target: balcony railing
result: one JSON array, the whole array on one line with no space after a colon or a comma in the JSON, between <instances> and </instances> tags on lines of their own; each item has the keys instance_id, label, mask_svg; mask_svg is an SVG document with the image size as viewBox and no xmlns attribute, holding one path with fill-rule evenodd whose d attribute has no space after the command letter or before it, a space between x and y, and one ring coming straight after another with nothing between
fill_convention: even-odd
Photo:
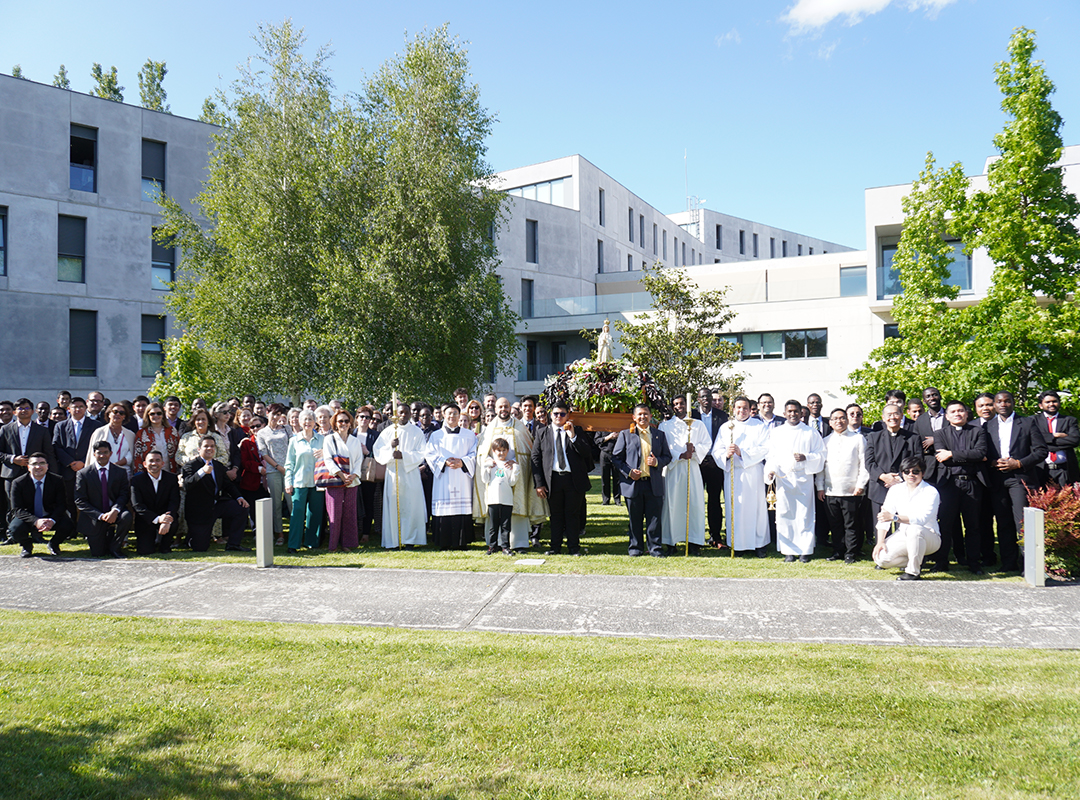
<instances>
[{"instance_id":1,"label":"balcony railing","mask_svg":"<svg viewBox=\"0 0 1080 800\"><path fill-rule=\"evenodd\" d=\"M652 298L648 292L632 293L529 300L519 302L518 314L525 319L647 311L651 308Z\"/></svg>"}]
</instances>

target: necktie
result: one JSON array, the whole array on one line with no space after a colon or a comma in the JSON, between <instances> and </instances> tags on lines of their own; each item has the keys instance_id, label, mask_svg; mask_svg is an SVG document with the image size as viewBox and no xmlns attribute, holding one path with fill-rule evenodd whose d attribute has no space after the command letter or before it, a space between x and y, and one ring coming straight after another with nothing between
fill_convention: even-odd
<instances>
[{"instance_id":1,"label":"necktie","mask_svg":"<svg viewBox=\"0 0 1080 800\"><path fill-rule=\"evenodd\" d=\"M107 476L108 474L107 469L103 468L99 470L102 498L102 509L103 513L107 513L110 509L110 506L107 483Z\"/></svg>"},{"instance_id":2,"label":"necktie","mask_svg":"<svg viewBox=\"0 0 1080 800\"><path fill-rule=\"evenodd\" d=\"M214 493L216 498L218 488L217 484L216 477L212 468L210 473L214 486ZM211 462L204 460L204 465L211 465Z\"/></svg>"},{"instance_id":3,"label":"necktie","mask_svg":"<svg viewBox=\"0 0 1080 800\"><path fill-rule=\"evenodd\" d=\"M564 448L564 433L561 429L557 430L556 441L556 447L559 469L564 472L567 468L567 463Z\"/></svg>"},{"instance_id":4,"label":"necktie","mask_svg":"<svg viewBox=\"0 0 1080 800\"><path fill-rule=\"evenodd\" d=\"M1049 431L1051 434L1051 442L1053 440L1055 417L1047 417ZM1057 463L1061 454L1055 451L1049 453L1050 459L1050 463Z\"/></svg>"},{"instance_id":5,"label":"necktie","mask_svg":"<svg viewBox=\"0 0 1080 800\"><path fill-rule=\"evenodd\" d=\"M81 435L81 425L82 425L81 421L76 421L74 426L75 430L75 443L77 447L79 439Z\"/></svg>"},{"instance_id":6,"label":"necktie","mask_svg":"<svg viewBox=\"0 0 1080 800\"><path fill-rule=\"evenodd\" d=\"M641 457L641 464L640 469L642 477L646 478L650 477L648 459L651 453L651 438L649 429L639 429L638 432L642 452Z\"/></svg>"},{"instance_id":7,"label":"necktie","mask_svg":"<svg viewBox=\"0 0 1080 800\"><path fill-rule=\"evenodd\" d=\"M45 513L43 505L43 483L40 479L35 482L35 498L34 502L35 506L35 515L39 518L45 517Z\"/></svg>"}]
</instances>

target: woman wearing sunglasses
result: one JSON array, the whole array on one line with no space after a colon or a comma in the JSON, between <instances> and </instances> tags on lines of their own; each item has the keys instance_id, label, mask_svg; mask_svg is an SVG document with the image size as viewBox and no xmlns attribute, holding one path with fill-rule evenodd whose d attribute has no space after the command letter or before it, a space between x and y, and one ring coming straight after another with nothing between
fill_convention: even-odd
<instances>
[{"instance_id":1,"label":"woman wearing sunglasses","mask_svg":"<svg viewBox=\"0 0 1080 800\"><path fill-rule=\"evenodd\" d=\"M937 552L941 545L937 516L940 499L937 489L923 480L923 460L919 457L908 457L900 465L902 482L890 488L877 519L877 543L873 551L873 558L880 568L906 567L897 580L904 581L919 580L924 557ZM895 531L890 532L895 524Z\"/></svg>"}]
</instances>

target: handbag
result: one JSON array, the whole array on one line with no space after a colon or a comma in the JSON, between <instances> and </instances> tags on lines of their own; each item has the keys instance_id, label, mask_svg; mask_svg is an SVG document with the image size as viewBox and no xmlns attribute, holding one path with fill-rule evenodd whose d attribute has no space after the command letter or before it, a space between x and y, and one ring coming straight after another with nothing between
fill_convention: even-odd
<instances>
[{"instance_id":1,"label":"handbag","mask_svg":"<svg viewBox=\"0 0 1080 800\"><path fill-rule=\"evenodd\" d=\"M366 482L382 482L385 480L386 466L380 463L372 456L369 455L364 457L360 472L361 481Z\"/></svg>"},{"instance_id":2,"label":"handbag","mask_svg":"<svg viewBox=\"0 0 1080 800\"><path fill-rule=\"evenodd\" d=\"M350 460L348 455L339 455L334 447L331 454L337 470L332 475L322 459L316 463L314 473L316 488L322 489L340 487L347 485L336 475L337 471L349 473L350 469ZM332 445L333 437L328 435L324 442L324 448Z\"/></svg>"}]
</instances>

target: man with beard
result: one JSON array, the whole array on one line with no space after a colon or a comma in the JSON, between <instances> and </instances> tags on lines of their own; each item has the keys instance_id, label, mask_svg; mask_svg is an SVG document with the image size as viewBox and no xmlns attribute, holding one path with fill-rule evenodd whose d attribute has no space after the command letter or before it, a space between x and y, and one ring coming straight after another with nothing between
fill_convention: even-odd
<instances>
[{"instance_id":1,"label":"man with beard","mask_svg":"<svg viewBox=\"0 0 1080 800\"><path fill-rule=\"evenodd\" d=\"M528 432L525 421L515 418L511 412L511 404L505 396L496 400L496 417L484 431L476 456L478 462L491 457L494 439L504 438L510 447L506 459L515 461L520 472L513 489L513 505L511 519L510 550L521 550L530 546L530 531L534 525L537 530L548 514L547 502L533 491L532 467L530 461L535 436ZM484 519L485 531L490 532L491 524L482 490L479 494L481 512Z\"/></svg>"},{"instance_id":2,"label":"man with beard","mask_svg":"<svg viewBox=\"0 0 1080 800\"><path fill-rule=\"evenodd\" d=\"M407 403L399 402L396 407L396 418L391 419L381 433L373 449L374 458L386 467L382 515L382 544L384 548L393 549L426 545L426 510L419 468L424 458L427 443L421 430L410 421L411 412Z\"/></svg>"},{"instance_id":3,"label":"man with beard","mask_svg":"<svg viewBox=\"0 0 1080 800\"><path fill-rule=\"evenodd\" d=\"M733 409L734 417L722 427L713 448L713 456L729 470L726 524L731 548L736 551L753 551L757 557L765 559L770 538L769 521L767 512L763 463L769 448L770 432L776 428L750 416L750 399L740 396L735 399Z\"/></svg>"},{"instance_id":4,"label":"man with beard","mask_svg":"<svg viewBox=\"0 0 1080 800\"><path fill-rule=\"evenodd\" d=\"M662 540L669 555L677 552L677 544L688 544L689 553L697 555L705 541L705 504L704 485L701 477L700 464L711 448L711 441L702 421L687 417L687 405L685 396L677 395L672 401L674 415L659 426L666 438L671 452L671 462L663 470L665 493L662 521Z\"/></svg>"},{"instance_id":5,"label":"man with beard","mask_svg":"<svg viewBox=\"0 0 1080 800\"><path fill-rule=\"evenodd\" d=\"M785 562L810 562L815 546L815 515L814 477L824 466L825 454L823 438L802 422L802 406L797 400L788 400L783 409L787 424L772 429L765 466L766 482L776 481L777 503L776 513L778 548L785 557Z\"/></svg>"}]
</instances>

